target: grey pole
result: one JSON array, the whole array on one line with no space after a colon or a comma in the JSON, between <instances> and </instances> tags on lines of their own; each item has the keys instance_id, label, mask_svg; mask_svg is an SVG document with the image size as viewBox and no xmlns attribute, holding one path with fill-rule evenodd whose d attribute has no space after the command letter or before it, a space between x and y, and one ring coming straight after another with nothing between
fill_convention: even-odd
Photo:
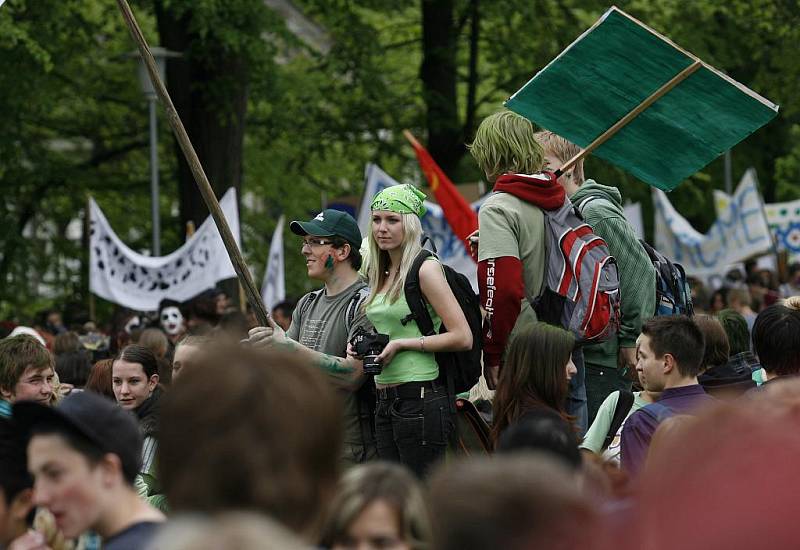
<instances>
[{"instance_id":1,"label":"grey pole","mask_svg":"<svg viewBox=\"0 0 800 550\"><path fill-rule=\"evenodd\" d=\"M152 255L157 257L161 255L160 236L159 184L158 150L157 149L157 99L154 95L148 102L149 106L150 146L151 184L152 237L152 246L153 250Z\"/></svg>"},{"instance_id":2,"label":"grey pole","mask_svg":"<svg viewBox=\"0 0 800 550\"><path fill-rule=\"evenodd\" d=\"M728 195L732 195L732 166L731 151L730 149L725 152L724 161L724 168L725 190Z\"/></svg>"}]
</instances>

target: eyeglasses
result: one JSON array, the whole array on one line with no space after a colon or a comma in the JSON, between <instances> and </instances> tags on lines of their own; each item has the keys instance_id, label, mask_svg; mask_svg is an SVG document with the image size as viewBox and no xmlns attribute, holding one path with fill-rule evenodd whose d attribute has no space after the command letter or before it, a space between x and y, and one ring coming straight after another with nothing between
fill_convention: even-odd
<instances>
[{"instance_id":1,"label":"eyeglasses","mask_svg":"<svg viewBox=\"0 0 800 550\"><path fill-rule=\"evenodd\" d=\"M319 246L332 245L333 241L322 239L303 239L301 246L301 250L307 246L314 248Z\"/></svg>"}]
</instances>

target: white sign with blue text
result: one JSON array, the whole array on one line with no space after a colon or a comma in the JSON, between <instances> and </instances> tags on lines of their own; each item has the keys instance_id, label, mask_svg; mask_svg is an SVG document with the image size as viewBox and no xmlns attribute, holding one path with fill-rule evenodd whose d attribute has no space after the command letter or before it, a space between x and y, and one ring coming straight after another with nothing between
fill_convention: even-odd
<instances>
[{"instance_id":1,"label":"white sign with blue text","mask_svg":"<svg viewBox=\"0 0 800 550\"><path fill-rule=\"evenodd\" d=\"M745 173L727 207L719 210L717 219L705 235L699 233L675 209L663 191L654 190L653 195L655 210L655 244L657 249L673 261L683 265L688 275L703 276L725 273L730 265L760 254L767 253L773 249L772 237L764 213L763 201L757 187L755 171L751 169Z\"/></svg>"}]
</instances>

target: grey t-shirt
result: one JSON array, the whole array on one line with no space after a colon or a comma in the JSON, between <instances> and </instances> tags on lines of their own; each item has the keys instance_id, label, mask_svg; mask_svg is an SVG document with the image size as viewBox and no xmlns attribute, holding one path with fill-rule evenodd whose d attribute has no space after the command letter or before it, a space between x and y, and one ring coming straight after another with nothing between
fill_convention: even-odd
<instances>
[{"instance_id":1,"label":"grey t-shirt","mask_svg":"<svg viewBox=\"0 0 800 550\"><path fill-rule=\"evenodd\" d=\"M359 327L371 332L372 326L361 306L368 294L366 281L360 280L334 296L328 296L324 288L306 295L299 301L292 315L292 321L286 336L311 349L332 356L345 357L348 343ZM341 392L344 403L345 438L342 459L348 466L374 457L376 453L369 427L363 424L369 420L358 416L369 415L362 404L360 412L357 392L344 388L345 384L351 388L352 383L347 376L339 378L332 374L332 379Z\"/></svg>"}]
</instances>

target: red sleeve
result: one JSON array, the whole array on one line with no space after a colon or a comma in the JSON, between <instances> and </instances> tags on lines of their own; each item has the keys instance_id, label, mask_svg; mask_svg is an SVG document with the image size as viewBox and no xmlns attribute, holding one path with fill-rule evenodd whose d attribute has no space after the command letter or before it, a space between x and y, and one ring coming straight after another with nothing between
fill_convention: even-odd
<instances>
[{"instance_id":1,"label":"red sleeve","mask_svg":"<svg viewBox=\"0 0 800 550\"><path fill-rule=\"evenodd\" d=\"M486 259L478 263L478 281L480 302L486 313L483 329L484 363L487 367L500 365L503 352L510 334L521 311L521 302L524 297L523 267L520 259L510 256Z\"/></svg>"}]
</instances>

